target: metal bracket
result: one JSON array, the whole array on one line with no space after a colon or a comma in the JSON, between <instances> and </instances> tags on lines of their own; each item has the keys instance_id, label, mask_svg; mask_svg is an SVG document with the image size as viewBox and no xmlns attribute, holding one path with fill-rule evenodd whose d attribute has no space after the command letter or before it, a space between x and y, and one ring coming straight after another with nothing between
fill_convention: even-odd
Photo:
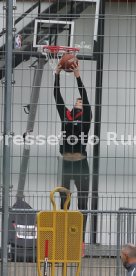
<instances>
[{"instance_id":1,"label":"metal bracket","mask_svg":"<svg viewBox=\"0 0 136 276\"><path fill-rule=\"evenodd\" d=\"M4 80L2 80L1 83L4 84L7 82ZM11 83L14 84L17 82L14 80L12 80Z\"/></svg>"},{"instance_id":2,"label":"metal bracket","mask_svg":"<svg viewBox=\"0 0 136 276\"><path fill-rule=\"evenodd\" d=\"M31 113L30 112L30 104L28 104L22 107L24 107L24 112L27 114Z\"/></svg>"},{"instance_id":3,"label":"metal bracket","mask_svg":"<svg viewBox=\"0 0 136 276\"><path fill-rule=\"evenodd\" d=\"M6 28L4 28L2 29L3 33L6 33Z\"/></svg>"},{"instance_id":4,"label":"metal bracket","mask_svg":"<svg viewBox=\"0 0 136 276\"><path fill-rule=\"evenodd\" d=\"M17 10L17 6L14 5L13 8L13 10ZM7 6L3 6L3 10L7 10Z\"/></svg>"}]
</instances>

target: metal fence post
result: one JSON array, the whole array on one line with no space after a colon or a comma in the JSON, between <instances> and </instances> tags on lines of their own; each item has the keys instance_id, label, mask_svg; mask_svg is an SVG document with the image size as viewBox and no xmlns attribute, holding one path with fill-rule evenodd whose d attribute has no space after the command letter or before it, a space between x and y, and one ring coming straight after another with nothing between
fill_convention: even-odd
<instances>
[{"instance_id":1,"label":"metal fence post","mask_svg":"<svg viewBox=\"0 0 136 276\"><path fill-rule=\"evenodd\" d=\"M119 212L117 215L117 252L116 267L116 276L117 276L121 275L119 274L120 270L119 272L120 268L119 270L120 260L120 218L121 214Z\"/></svg>"},{"instance_id":2,"label":"metal fence post","mask_svg":"<svg viewBox=\"0 0 136 276\"><path fill-rule=\"evenodd\" d=\"M10 176L10 142L6 142L6 138L10 135L11 131L11 107L12 85L12 58L13 24L13 0L7 0L5 10L6 8L6 36L5 57L5 87L4 108L4 129L3 150L3 180L2 201L2 252L2 256L1 275L3 276L7 276L8 274L8 264L7 266L8 258L8 226L9 198Z\"/></svg>"},{"instance_id":3,"label":"metal fence post","mask_svg":"<svg viewBox=\"0 0 136 276\"><path fill-rule=\"evenodd\" d=\"M127 243L131 243L132 241L131 242L132 234L131 226L132 224L131 218L132 214L130 213L129 213L127 215Z\"/></svg>"}]
</instances>

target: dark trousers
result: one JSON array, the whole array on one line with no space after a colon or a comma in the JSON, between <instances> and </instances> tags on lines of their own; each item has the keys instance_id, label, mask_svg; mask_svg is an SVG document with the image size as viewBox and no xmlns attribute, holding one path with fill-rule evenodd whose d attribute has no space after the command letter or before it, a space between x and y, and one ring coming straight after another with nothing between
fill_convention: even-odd
<instances>
[{"instance_id":1,"label":"dark trousers","mask_svg":"<svg viewBox=\"0 0 136 276\"><path fill-rule=\"evenodd\" d=\"M81 210L87 210L88 197L89 187L89 168L87 159L83 159L85 160L77 161L67 161L63 160L62 169L62 186L68 189L70 189L70 180L74 180L77 189L78 203L78 209ZM83 241L85 237L85 233L87 218L87 214L84 214L83 227ZM60 193L61 199L61 209L63 209L66 198L66 196L64 193Z\"/></svg>"}]
</instances>

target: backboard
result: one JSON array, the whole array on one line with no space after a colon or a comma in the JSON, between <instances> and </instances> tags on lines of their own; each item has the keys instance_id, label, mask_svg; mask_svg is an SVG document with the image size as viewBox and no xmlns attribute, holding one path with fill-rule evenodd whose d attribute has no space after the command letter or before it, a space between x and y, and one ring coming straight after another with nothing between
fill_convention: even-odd
<instances>
[{"instance_id":1,"label":"backboard","mask_svg":"<svg viewBox=\"0 0 136 276\"><path fill-rule=\"evenodd\" d=\"M99 15L99 4L100 0L74 0L70 1L65 1L67 2L66 6L58 10L57 14L49 13L47 19L36 19L35 21L34 32L33 47L42 47L45 45L51 45L66 46L80 48L80 54L84 56L87 55L93 55L94 45L94 41L97 41L97 35Z\"/></svg>"}]
</instances>

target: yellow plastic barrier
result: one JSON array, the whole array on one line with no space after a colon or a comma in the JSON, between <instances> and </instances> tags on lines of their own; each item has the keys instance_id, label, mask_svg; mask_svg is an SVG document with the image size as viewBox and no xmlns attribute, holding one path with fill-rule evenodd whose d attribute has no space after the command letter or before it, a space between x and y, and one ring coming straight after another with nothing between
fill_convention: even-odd
<instances>
[{"instance_id":1,"label":"yellow plastic barrier","mask_svg":"<svg viewBox=\"0 0 136 276\"><path fill-rule=\"evenodd\" d=\"M76 263L77 265L76 276L78 276L80 272L81 260L82 243L83 223L83 216L81 212L77 211L71 211L67 210L68 205L70 202L70 191L62 187L58 187L50 193L50 198L53 205L53 211L42 211L37 214L37 256L38 276L42 276L41 266L45 261L45 244L48 240L48 261L51 265L51 276L55 276L55 263L63 263L63 276L67 276L67 265L71 263ZM67 196L64 206L64 210L56 210L56 206L54 198L54 192L65 192Z\"/></svg>"}]
</instances>

